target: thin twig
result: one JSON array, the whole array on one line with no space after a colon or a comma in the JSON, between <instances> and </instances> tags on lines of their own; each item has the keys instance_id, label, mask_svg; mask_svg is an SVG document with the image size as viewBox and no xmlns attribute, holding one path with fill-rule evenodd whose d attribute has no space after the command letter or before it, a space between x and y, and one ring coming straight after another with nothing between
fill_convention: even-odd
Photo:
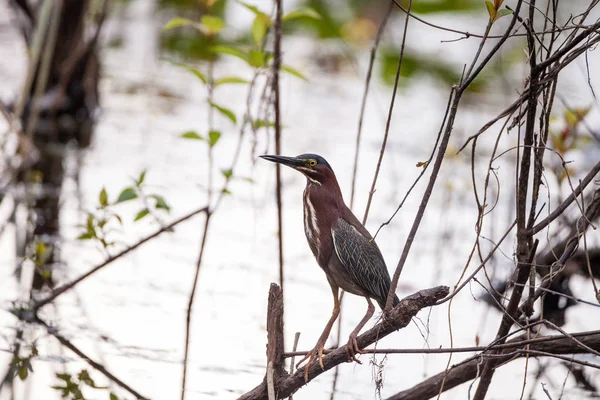
<instances>
[{"instance_id":1,"label":"thin twig","mask_svg":"<svg viewBox=\"0 0 600 400\"><path fill-rule=\"evenodd\" d=\"M501 39L488 54L470 76L464 78L460 86L456 88L454 96L436 159L435 159L429 182L423 196L422 200L410 231L405 243L401 256L392 279L392 281L386 304L386 310L390 309L402 270L407 259L409 253L435 185L449 142L461 97L464 92L470 84L486 65L492 57L509 37L510 31L516 22L516 17L513 16L509 25ZM518 1L516 14L520 9L523 0ZM483 48L483 41L479 46Z\"/></svg>"},{"instance_id":2,"label":"thin twig","mask_svg":"<svg viewBox=\"0 0 600 400\"><path fill-rule=\"evenodd\" d=\"M389 4L384 17L379 26L378 31L370 51L370 55L369 64L365 81L365 85L361 103L356 140L352 178L350 200L350 209L352 209L354 204L355 189L357 172L358 158L359 157L362 129L368 94L377 50L388 20L392 10L393 0L390 0Z\"/></svg>"},{"instance_id":3,"label":"thin twig","mask_svg":"<svg viewBox=\"0 0 600 400\"><path fill-rule=\"evenodd\" d=\"M105 367L92 359L84 353L70 341L60 334L56 328L50 326L44 321L38 318L34 321L46 327L48 333L55 337L61 344L72 351L96 370L101 373L113 382L134 396L138 399L150 399L147 397L143 396L137 391L132 388L106 369Z\"/></svg>"},{"instance_id":4,"label":"thin twig","mask_svg":"<svg viewBox=\"0 0 600 400\"><path fill-rule=\"evenodd\" d=\"M293 347L291 351L296 352L300 336L300 332L296 332L295 334ZM290 375L294 373L295 360L295 356L291 356L289 373ZM293 400L293 395L288 396L288 400ZM284 352L284 356L285 358L285 354ZM337 372L337 367L336 370Z\"/></svg>"},{"instance_id":5,"label":"thin twig","mask_svg":"<svg viewBox=\"0 0 600 400\"><path fill-rule=\"evenodd\" d=\"M597 351L584 344L579 338L600 335L600 330L595 330L570 334L564 333L560 335L546 336L535 338L510 342L501 344L494 344L490 346L476 346L437 348L394 348L372 349L362 349L367 354L438 354L457 353L480 352L485 352L495 350L513 349L532 344L543 343L562 340L566 337L573 337L575 342L580 343L581 348L595 354ZM284 353L284 357L288 358L298 356L303 356L309 353L309 351L293 351ZM326 349L323 354L331 353L334 350Z\"/></svg>"},{"instance_id":6,"label":"thin twig","mask_svg":"<svg viewBox=\"0 0 600 400\"><path fill-rule=\"evenodd\" d=\"M49 303L53 301L58 297L78 284L96 272L122 257L163 233L164 232L170 232L172 228L198 214L209 211L207 207L202 207L191 212L168 225L162 227L152 234L142 239L133 245L106 260L74 280L61 286L53 291L52 294L45 299L38 301L34 306L34 310L37 310Z\"/></svg>"},{"instance_id":7,"label":"thin twig","mask_svg":"<svg viewBox=\"0 0 600 400\"><path fill-rule=\"evenodd\" d=\"M276 6L276 14L274 28L274 54L272 74L272 89L274 93L274 104L273 102L275 121L275 154L281 155L281 132L282 126L280 106L281 106L280 91L280 71L282 62L281 43L283 34L282 27L282 17L283 9L282 0L275 0ZM283 212L281 182L281 166L278 162L276 165L276 190L277 212L278 236L279 285L283 293L284 291L284 265L283 242Z\"/></svg>"},{"instance_id":8,"label":"thin twig","mask_svg":"<svg viewBox=\"0 0 600 400\"><path fill-rule=\"evenodd\" d=\"M190 341L191 323L191 319L194 301L197 288L206 244L209 230L210 220L212 213L211 211L207 211L204 223L199 253L195 268L194 277L192 283L192 288L188 300L186 311L185 338L184 343L184 351L183 368L181 390L181 400L185 400L187 377L187 373Z\"/></svg>"},{"instance_id":9,"label":"thin twig","mask_svg":"<svg viewBox=\"0 0 600 400\"><path fill-rule=\"evenodd\" d=\"M406 18L405 21L401 46L400 51L398 64L396 72L395 80L386 123L385 131L377 164L368 198L362 223L365 225L368 218L370 207L374 193L382 161L386 148L393 112L401 71L404 55L408 25L410 18ZM412 0L409 0L409 5L408 10L410 11L412 7Z\"/></svg>"}]
</instances>

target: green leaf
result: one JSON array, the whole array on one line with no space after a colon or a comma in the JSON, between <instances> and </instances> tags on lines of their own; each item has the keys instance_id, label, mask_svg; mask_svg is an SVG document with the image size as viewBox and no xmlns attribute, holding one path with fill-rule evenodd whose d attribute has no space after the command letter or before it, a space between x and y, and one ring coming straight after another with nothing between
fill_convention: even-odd
<instances>
[{"instance_id":1,"label":"green leaf","mask_svg":"<svg viewBox=\"0 0 600 400\"><path fill-rule=\"evenodd\" d=\"M282 67L281 65L281 70L286 72L303 80L307 80L307 78L299 71L291 66L283 65Z\"/></svg>"},{"instance_id":2,"label":"green leaf","mask_svg":"<svg viewBox=\"0 0 600 400\"><path fill-rule=\"evenodd\" d=\"M239 77L230 76L232 77L224 77L216 80L213 85L215 87L224 84L247 84L251 83L247 80Z\"/></svg>"},{"instance_id":3,"label":"green leaf","mask_svg":"<svg viewBox=\"0 0 600 400\"><path fill-rule=\"evenodd\" d=\"M250 50L248 57L248 62L251 66L256 68L260 68L265 66L265 61L266 59L265 54L263 51L255 50Z\"/></svg>"},{"instance_id":4,"label":"green leaf","mask_svg":"<svg viewBox=\"0 0 600 400\"><path fill-rule=\"evenodd\" d=\"M513 10L506 9L502 9L497 12L495 20L497 20L505 16L513 14Z\"/></svg>"},{"instance_id":5,"label":"green leaf","mask_svg":"<svg viewBox=\"0 0 600 400\"><path fill-rule=\"evenodd\" d=\"M104 207L108 205L108 196L106 191L104 187L100 192L99 197L99 201L100 205Z\"/></svg>"},{"instance_id":6,"label":"green leaf","mask_svg":"<svg viewBox=\"0 0 600 400\"><path fill-rule=\"evenodd\" d=\"M487 0L486 0L485 4L488 12L490 21L495 21L496 15L496 9L494 5L491 1Z\"/></svg>"},{"instance_id":7,"label":"green leaf","mask_svg":"<svg viewBox=\"0 0 600 400\"><path fill-rule=\"evenodd\" d=\"M38 260L42 258L46 252L46 245L44 242L40 241L38 241L35 245L35 255Z\"/></svg>"},{"instance_id":8,"label":"green leaf","mask_svg":"<svg viewBox=\"0 0 600 400\"><path fill-rule=\"evenodd\" d=\"M143 208L145 209L140 210L136 215L134 219L134 222L138 221L142 219L148 215L149 214L149 210L147 208Z\"/></svg>"},{"instance_id":9,"label":"green leaf","mask_svg":"<svg viewBox=\"0 0 600 400\"><path fill-rule=\"evenodd\" d=\"M223 20L220 18L216 16L208 15L204 15L201 19L201 23L205 26L209 34L215 34L222 30L225 24Z\"/></svg>"},{"instance_id":10,"label":"green leaf","mask_svg":"<svg viewBox=\"0 0 600 400\"><path fill-rule=\"evenodd\" d=\"M185 26L189 26L191 25L195 27L196 23L188 19L179 17L175 17L169 21L164 26L162 31L166 31L175 28Z\"/></svg>"},{"instance_id":11,"label":"green leaf","mask_svg":"<svg viewBox=\"0 0 600 400\"><path fill-rule=\"evenodd\" d=\"M207 79L204 73L198 69L198 68L181 63L169 60L166 61L168 61L172 64L185 70L191 73L197 77L201 82L205 84L207 83Z\"/></svg>"},{"instance_id":12,"label":"green leaf","mask_svg":"<svg viewBox=\"0 0 600 400\"><path fill-rule=\"evenodd\" d=\"M148 197L154 198L156 201L156 208L159 209L163 209L167 211L170 211L171 208L170 207L166 201L163 196L157 195L151 195Z\"/></svg>"},{"instance_id":13,"label":"green leaf","mask_svg":"<svg viewBox=\"0 0 600 400\"><path fill-rule=\"evenodd\" d=\"M231 110L210 101L209 102L210 106L214 108L220 112L221 114L225 116L235 124L237 123L237 118L235 114Z\"/></svg>"},{"instance_id":14,"label":"green leaf","mask_svg":"<svg viewBox=\"0 0 600 400\"><path fill-rule=\"evenodd\" d=\"M252 121L252 125L253 129L257 129L265 127L274 127L275 125L275 123L271 121L266 121L263 119L256 119Z\"/></svg>"},{"instance_id":15,"label":"green leaf","mask_svg":"<svg viewBox=\"0 0 600 400\"><path fill-rule=\"evenodd\" d=\"M92 213L88 213L88 216L86 222L86 226L88 231L89 231L94 229L94 225L95 217Z\"/></svg>"},{"instance_id":16,"label":"green leaf","mask_svg":"<svg viewBox=\"0 0 600 400\"><path fill-rule=\"evenodd\" d=\"M222 191L223 195L230 195L232 194L231 191L230 192L227 188L223 188Z\"/></svg>"},{"instance_id":17,"label":"green leaf","mask_svg":"<svg viewBox=\"0 0 600 400\"><path fill-rule=\"evenodd\" d=\"M235 57L239 58L247 62L248 62L248 55L243 51L239 49L230 46L222 45L217 45L210 47L210 51L217 54L224 54L231 55Z\"/></svg>"},{"instance_id":18,"label":"green leaf","mask_svg":"<svg viewBox=\"0 0 600 400\"><path fill-rule=\"evenodd\" d=\"M194 131L188 131L180 135L181 138L199 140L205 140L205 138L201 136L197 133Z\"/></svg>"},{"instance_id":19,"label":"green leaf","mask_svg":"<svg viewBox=\"0 0 600 400\"><path fill-rule=\"evenodd\" d=\"M93 238L96 236L93 233L89 232L82 234L77 237L77 240L88 240Z\"/></svg>"},{"instance_id":20,"label":"green leaf","mask_svg":"<svg viewBox=\"0 0 600 400\"><path fill-rule=\"evenodd\" d=\"M219 131L211 130L209 133L209 145L211 148L214 147L219 140L221 136L221 134Z\"/></svg>"},{"instance_id":21,"label":"green leaf","mask_svg":"<svg viewBox=\"0 0 600 400\"><path fill-rule=\"evenodd\" d=\"M232 177L233 173L232 169L224 169L222 170L221 171L222 175L228 180Z\"/></svg>"},{"instance_id":22,"label":"green leaf","mask_svg":"<svg viewBox=\"0 0 600 400\"><path fill-rule=\"evenodd\" d=\"M271 18L265 13L259 9L255 6L246 2L238 1L238 3L246 8L256 15L269 21L271 21Z\"/></svg>"},{"instance_id":23,"label":"green leaf","mask_svg":"<svg viewBox=\"0 0 600 400\"><path fill-rule=\"evenodd\" d=\"M110 218L114 218L118 221L121 226L122 224L122 220L120 216L116 214L114 214L110 216Z\"/></svg>"},{"instance_id":24,"label":"green leaf","mask_svg":"<svg viewBox=\"0 0 600 400\"><path fill-rule=\"evenodd\" d=\"M144 182L146 173L146 170L143 170L140 175L136 182L136 186L138 186L138 187Z\"/></svg>"},{"instance_id":25,"label":"green leaf","mask_svg":"<svg viewBox=\"0 0 600 400\"><path fill-rule=\"evenodd\" d=\"M285 21L301 18L310 18L316 20L322 20L321 15L314 9L310 7L304 7L293 11L282 17L282 20Z\"/></svg>"},{"instance_id":26,"label":"green leaf","mask_svg":"<svg viewBox=\"0 0 600 400\"><path fill-rule=\"evenodd\" d=\"M137 198L138 196L134 188L130 187L126 187L128 188L123 189L118 198L115 204L116 204L130 200Z\"/></svg>"},{"instance_id":27,"label":"green leaf","mask_svg":"<svg viewBox=\"0 0 600 400\"><path fill-rule=\"evenodd\" d=\"M119 399L114 393L110 392L109 396L109 400L119 400Z\"/></svg>"},{"instance_id":28,"label":"green leaf","mask_svg":"<svg viewBox=\"0 0 600 400\"><path fill-rule=\"evenodd\" d=\"M28 377L28 374L29 372L26 366L23 365L18 368L17 373L20 379L23 381Z\"/></svg>"},{"instance_id":29,"label":"green leaf","mask_svg":"<svg viewBox=\"0 0 600 400\"><path fill-rule=\"evenodd\" d=\"M268 28L263 18L259 15L254 18L251 29L252 36L257 47L261 48L264 39L267 33Z\"/></svg>"}]
</instances>

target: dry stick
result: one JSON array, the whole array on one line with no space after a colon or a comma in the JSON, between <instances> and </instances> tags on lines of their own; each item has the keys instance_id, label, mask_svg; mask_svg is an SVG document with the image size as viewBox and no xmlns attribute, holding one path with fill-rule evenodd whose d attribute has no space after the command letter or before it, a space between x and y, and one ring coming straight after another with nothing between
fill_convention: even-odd
<instances>
[{"instance_id":1,"label":"dry stick","mask_svg":"<svg viewBox=\"0 0 600 400\"><path fill-rule=\"evenodd\" d=\"M427 170L435 154L443 131L443 127L446 121L451 104L455 88L453 87L451 90L450 95L448 99L445 111L443 120L437 135L436 140L433 146L429 157L423 164L421 171L408 190L405 194L403 198L394 212L387 221L383 222L375 233L374 238L376 238L380 230L385 226L389 225L403 206L411 193L423 176Z\"/></svg>"},{"instance_id":2,"label":"dry stick","mask_svg":"<svg viewBox=\"0 0 600 400\"><path fill-rule=\"evenodd\" d=\"M582 342L579 338L589 336L600 335L600 330L594 330L570 334L566 332L560 335L544 336L530 339L515 341L511 341L501 344L493 344L489 346L478 346L438 348L410 348L364 349L366 354L441 354L454 353L477 352L486 352L491 350L510 349L515 349L519 347L532 344L549 342L557 340L562 340L566 337L573 338L572 340ZM291 351L283 354L285 358L305 355L309 353L308 351ZM590 348L585 348L583 343L579 343L581 348L593 354L597 351ZM323 354L329 354L334 350L325 350Z\"/></svg>"},{"instance_id":3,"label":"dry stick","mask_svg":"<svg viewBox=\"0 0 600 400\"><path fill-rule=\"evenodd\" d=\"M38 318L34 321L46 327L48 333L55 337L61 344L72 351L96 370L104 375L109 379L125 390L127 391L138 399L148 399L147 397L143 396L110 372L102 365L92 359L84 353L77 347L67 339L58 333L57 329L48 325L46 322Z\"/></svg>"},{"instance_id":4,"label":"dry stick","mask_svg":"<svg viewBox=\"0 0 600 400\"><path fill-rule=\"evenodd\" d=\"M575 252L577 250L580 237L582 232L586 231L591 224L591 221L598 212L600 212L600 188L594 192L592 200L588 205L585 216L583 215L577 220L574 236L568 239L561 256L557 261L553 263L551 268L555 270L554 273L550 273L542 280L533 297L534 298L528 298L520 307L518 311L520 315L533 304L532 303L545 293L555 277L563 269L566 262Z\"/></svg>"},{"instance_id":5,"label":"dry stick","mask_svg":"<svg viewBox=\"0 0 600 400\"><path fill-rule=\"evenodd\" d=\"M208 232L211 216L213 211L207 211L204 225L198 258L196 263L193 281L192 288L188 301L186 312L186 321L185 338L184 351L183 368L181 390L181 400L185 399L189 349L191 325L191 315L199 278L200 271L203 259L206 241L207 241Z\"/></svg>"},{"instance_id":6,"label":"dry stick","mask_svg":"<svg viewBox=\"0 0 600 400\"><path fill-rule=\"evenodd\" d=\"M360 149L360 143L361 139L363 122L368 94L377 50L388 20L392 10L393 0L390 0L389 4L384 17L378 29L378 31L370 51L370 59L366 77L364 90L361 103L356 140L352 178L350 200L350 208L353 208L355 192L358 160Z\"/></svg>"},{"instance_id":7,"label":"dry stick","mask_svg":"<svg viewBox=\"0 0 600 400\"><path fill-rule=\"evenodd\" d=\"M461 97L465 90L490 60L508 38L512 29L515 24L517 19L514 15L509 25L501 39L492 49L477 68L470 68L473 72L461 84L456 90L444 132L430 178L429 182L425 191L420 205L404 247L402 254L396 268L392 281L386 304L386 310L390 309L392 304L393 298L398 282L401 273L409 253L422 219L437 179L445 153L447 149ZM516 14L520 9L523 0L518 1ZM483 46L483 42L478 50L479 55ZM476 59L474 59L472 64L474 67Z\"/></svg>"},{"instance_id":8,"label":"dry stick","mask_svg":"<svg viewBox=\"0 0 600 400\"><path fill-rule=\"evenodd\" d=\"M274 93L275 135L275 154L281 155L281 115L280 108L281 104L280 93L280 76L281 60L282 56L281 52L282 28L282 0L275 0L276 6L276 15L274 27L274 53L273 68L272 89ZM279 280L279 293L281 305L281 312L279 316L281 348L279 352L283 353L284 343L283 325L284 267L283 240L283 229L281 181L281 166L277 162L276 167L276 196L277 208L278 242ZM274 372L274 360L269 357L272 352L268 347L267 372L267 379L269 392L268 396L270 400L275 400L275 383L273 378ZM269 340L269 348L271 345L271 340ZM281 358L281 365L283 362L283 358ZM269 296L271 299L271 292Z\"/></svg>"},{"instance_id":9,"label":"dry stick","mask_svg":"<svg viewBox=\"0 0 600 400\"><path fill-rule=\"evenodd\" d=\"M387 143L396 96L398 87L406 40L408 25L410 18L407 17L405 21L401 46L399 58L392 95L389 108L386 124L384 136L381 147L380 153L368 198L363 219L363 225L366 223L373 196L375 192L375 188L381 165ZM409 5L408 9L410 12L412 5L412 0L409 0Z\"/></svg>"},{"instance_id":10,"label":"dry stick","mask_svg":"<svg viewBox=\"0 0 600 400\"><path fill-rule=\"evenodd\" d=\"M429 22L412 13L408 13L406 9L398 1L394 0L394 2L401 10L409 15L416 20L424 24L433 28L445 31L459 34L464 35L464 38L457 39L459 40L471 38L483 38L483 35L476 34L466 31L462 31L455 29L446 27ZM571 27L557 28L550 30L545 30L540 32L536 32L536 36L541 35L560 33L564 31L571 30L575 30L579 28L578 26L573 26ZM512 37L519 37L526 36L526 33L515 33L509 36ZM504 36L495 35L490 35L486 38L491 39L500 39Z\"/></svg>"},{"instance_id":11,"label":"dry stick","mask_svg":"<svg viewBox=\"0 0 600 400\"><path fill-rule=\"evenodd\" d=\"M245 128L249 118L244 118L244 122L241 124L237 145L230 166L231 175L226 178L212 209L205 208L206 216L198 259L197 260L196 267L192 289L188 302L188 306L186 312L186 322L185 345L183 365L183 372L181 390L181 399L184 400L187 376L187 366L189 350L191 323L191 315L202 262L205 245L207 238L210 218L219 207L224 197L240 155L243 140L245 132ZM212 196L212 148L209 146L209 173L208 200L209 206ZM210 108L208 125L212 127L212 122L213 108ZM250 85L248 96L248 103L250 98L256 75ZM209 75L212 82L212 62L209 66ZM209 100L212 96L212 89L209 87Z\"/></svg>"},{"instance_id":12,"label":"dry stick","mask_svg":"<svg viewBox=\"0 0 600 400\"><path fill-rule=\"evenodd\" d=\"M400 304L393 309L383 321L361 335L357 339L359 348L364 348L391 333L407 326L415 315L422 309L431 306L439 299L448 294L450 288L443 286L439 286L434 288L422 290L401 300ZM292 375L281 377L277 383L277 397L281 399L287 397L305 385L305 371L308 367L308 381L344 362L348 362L348 357L343 346L323 356L324 369L317 363L302 367ZM266 382L263 382L245 395L240 396L239 400L248 400L267 399Z\"/></svg>"},{"instance_id":13,"label":"dry stick","mask_svg":"<svg viewBox=\"0 0 600 400\"><path fill-rule=\"evenodd\" d=\"M535 42L531 33L527 37L528 41L530 68L530 91L528 101L526 127L523 142L524 148L518 175L516 208L517 220L517 257L518 261L516 283L524 285L529 276L529 266L532 262L537 248L537 240L532 246L531 242L532 238L526 234L526 211L532 148L534 139L535 119L537 108L537 101L539 86L539 77L540 71L536 70L536 61ZM515 286L506 310L498 329L497 338L501 338L507 334L513 324L513 315L517 310L524 286ZM483 400L485 397L495 371L490 362L484 362L480 380L473 400ZM529 17L529 27L528 32L533 31L533 21L535 0L530 0ZM513 18L519 18L518 11Z\"/></svg>"},{"instance_id":14,"label":"dry stick","mask_svg":"<svg viewBox=\"0 0 600 400\"><path fill-rule=\"evenodd\" d=\"M273 71L272 89L274 93L275 133L275 154L281 155L281 115L280 108L281 104L280 95L280 72L282 57L281 51L282 29L282 0L275 0L276 4L276 15L274 27L274 48ZM284 287L284 267L283 244L282 202L281 189L281 167L279 163L276 163L276 193L278 228L279 284L283 293Z\"/></svg>"},{"instance_id":15,"label":"dry stick","mask_svg":"<svg viewBox=\"0 0 600 400\"><path fill-rule=\"evenodd\" d=\"M547 226L564 212L569 205L580 195L590 182L592 182L594 178L600 171L600 160L579 183L579 184L565 200L553 211L545 218L527 231L527 235L533 235L539 232Z\"/></svg>"},{"instance_id":16,"label":"dry stick","mask_svg":"<svg viewBox=\"0 0 600 400\"><path fill-rule=\"evenodd\" d=\"M450 370L441 372L408 389L391 396L388 400L423 400L431 398L437 395L440 390L441 382L444 375L447 375L445 385L443 390L446 391L475 378L479 371L481 359L483 355L479 354L463 361L456 365L452 366ZM527 342L523 341L523 345L531 344L529 354L541 355L537 352L549 353L544 355L572 354L577 353L585 353L586 351L579 346L575 344L568 338L557 338L553 336L549 342L546 338L533 339ZM500 354L491 360L495 369L516 358L525 356L525 350L517 353ZM576 334L572 335L576 337L584 344L589 347L596 350L600 350L600 334L595 334L583 337ZM520 338L516 338L501 346L507 346L522 340ZM535 341L542 339L539 343Z\"/></svg>"},{"instance_id":17,"label":"dry stick","mask_svg":"<svg viewBox=\"0 0 600 400\"><path fill-rule=\"evenodd\" d=\"M536 289L544 292L553 294L557 296L572 300L577 303L579 303L587 305L594 307L600 308L600 304L589 301L563 293L556 291L540 286L539 285Z\"/></svg>"},{"instance_id":18,"label":"dry stick","mask_svg":"<svg viewBox=\"0 0 600 400\"><path fill-rule=\"evenodd\" d=\"M548 320L544 322L544 324L551 327L551 328L556 330L566 337L567 337L584 350L588 352L597 356L600 356L600 352L593 349L583 343L572 335L565 331L555 324Z\"/></svg>"},{"instance_id":19,"label":"dry stick","mask_svg":"<svg viewBox=\"0 0 600 400\"><path fill-rule=\"evenodd\" d=\"M161 228L152 234L144 238L138 242L106 260L78 278L56 289L45 299L38 301L33 308L36 311L47 304L53 301L58 297L78 284L96 272L122 257L164 232L171 231L172 228L198 214L209 211L207 207L203 207L193 211L188 214Z\"/></svg>"},{"instance_id":20,"label":"dry stick","mask_svg":"<svg viewBox=\"0 0 600 400\"><path fill-rule=\"evenodd\" d=\"M293 352L296 352L299 340L300 334L300 332L296 332L295 335L293 347ZM293 374L294 370L295 362L295 358L292 354L290 362L290 368L289 375ZM293 396L291 394L288 399L289 400L293 400ZM336 366L336 375L338 370ZM338 341L339 343L339 339L338 337ZM285 354L284 352L284 356L285 358ZM335 391L335 387L334 385L334 389ZM333 397L333 393L332 391L332 395ZM308 353L307 351L306 354Z\"/></svg>"},{"instance_id":21,"label":"dry stick","mask_svg":"<svg viewBox=\"0 0 600 400\"><path fill-rule=\"evenodd\" d=\"M555 62L565 55L578 44L589 36L597 31L600 27L600 20L595 23L591 25L583 31L570 42L561 49L556 51L552 56L547 58L535 66L535 72L541 71Z\"/></svg>"}]
</instances>

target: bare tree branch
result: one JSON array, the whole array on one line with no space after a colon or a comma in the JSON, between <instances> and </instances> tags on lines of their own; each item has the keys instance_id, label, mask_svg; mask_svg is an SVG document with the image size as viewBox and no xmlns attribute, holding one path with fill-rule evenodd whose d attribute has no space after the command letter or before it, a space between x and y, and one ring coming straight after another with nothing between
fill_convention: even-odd
<instances>
[{"instance_id":1,"label":"bare tree branch","mask_svg":"<svg viewBox=\"0 0 600 400\"><path fill-rule=\"evenodd\" d=\"M449 288L445 286L439 286L434 288L423 290L405 298L387 314L384 320L357 338L359 348L364 348L395 331L406 327L414 316L422 309L430 306L449 293ZM276 398L281 399L289 396L316 377L340 364L349 361L344 347L340 347L323 357L324 369L317 363L302 367L293 374L276 380ZM268 398L266 381L263 381L260 385L240 397L239 400L255 400ZM307 381L305 381L305 368L309 368Z\"/></svg>"},{"instance_id":2,"label":"bare tree branch","mask_svg":"<svg viewBox=\"0 0 600 400\"><path fill-rule=\"evenodd\" d=\"M446 391L475 378L480 370L482 358L486 354L479 354L451 367L448 371L443 371L418 384L411 388L398 393L388 398L388 400L424 400L437 396L440 391L442 382L445 375L445 383L442 391ZM535 352L543 352L556 355L584 353L587 352L567 337L563 337L529 345L530 356L538 356ZM491 366L495 369L512 361L518 358L526 356L526 352L518 353L507 349L502 352L498 358L489 359ZM600 350L600 332L591 333L573 334L582 343L595 350ZM507 342L507 346L514 342L522 341L526 336L523 336Z\"/></svg>"}]
</instances>

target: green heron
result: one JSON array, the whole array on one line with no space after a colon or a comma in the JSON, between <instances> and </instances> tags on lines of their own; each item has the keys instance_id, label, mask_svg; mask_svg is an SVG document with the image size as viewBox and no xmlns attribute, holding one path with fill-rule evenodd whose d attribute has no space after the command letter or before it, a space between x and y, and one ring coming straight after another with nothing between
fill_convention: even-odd
<instances>
[{"instance_id":1,"label":"green heron","mask_svg":"<svg viewBox=\"0 0 600 400\"><path fill-rule=\"evenodd\" d=\"M334 306L332 314L314 349L301 360L298 365L307 360L309 366L317 357L323 369L322 355L325 343L340 311L339 289L366 298L368 305L367 312L350 335L345 350L349 359L361 363L356 357L356 353L363 353L358 346L356 339L360 331L373 315L375 308L370 299L375 299L383 311L391 284L390 277L383 257L372 237L364 226L344 203L341 191L334 172L328 162L321 156L314 154L303 154L296 157L289 157L264 154L261 158L293 168L305 175L308 181L303 195L304 217L304 229L308 243L319 265L325 273L334 297ZM399 299L395 295L393 305L398 305Z\"/></svg>"}]
</instances>

